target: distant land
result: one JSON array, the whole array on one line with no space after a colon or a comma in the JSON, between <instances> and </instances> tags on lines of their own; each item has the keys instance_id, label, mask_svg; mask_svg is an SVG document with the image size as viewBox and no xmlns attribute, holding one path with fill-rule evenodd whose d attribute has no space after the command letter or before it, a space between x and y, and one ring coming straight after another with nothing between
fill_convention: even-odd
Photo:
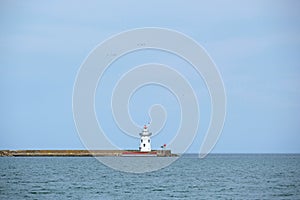
<instances>
[{"instance_id":1,"label":"distant land","mask_svg":"<svg viewBox=\"0 0 300 200\"><path fill-rule=\"evenodd\" d=\"M92 156L151 156L164 157L168 157L179 156L171 153L171 150L153 150L150 152L142 152L135 150L0 150L0 156L2 157L9 156L13 157L22 156L34 157L41 156L66 156L64 157L73 156L83 156L87 157Z\"/></svg>"}]
</instances>

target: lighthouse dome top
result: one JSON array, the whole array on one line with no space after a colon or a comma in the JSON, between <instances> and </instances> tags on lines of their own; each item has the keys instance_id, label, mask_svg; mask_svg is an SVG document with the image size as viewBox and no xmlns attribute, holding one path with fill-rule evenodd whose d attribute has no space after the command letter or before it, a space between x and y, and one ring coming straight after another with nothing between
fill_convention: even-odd
<instances>
[{"instance_id":1,"label":"lighthouse dome top","mask_svg":"<svg viewBox=\"0 0 300 200\"><path fill-rule=\"evenodd\" d=\"M149 132L147 127L148 126L144 125L144 128L142 132L138 134L141 136L150 136L153 134Z\"/></svg>"}]
</instances>

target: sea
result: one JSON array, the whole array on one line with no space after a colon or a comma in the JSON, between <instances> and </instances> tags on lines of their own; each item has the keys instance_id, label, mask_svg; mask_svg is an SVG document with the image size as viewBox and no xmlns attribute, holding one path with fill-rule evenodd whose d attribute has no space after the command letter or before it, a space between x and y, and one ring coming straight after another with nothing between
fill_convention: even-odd
<instances>
[{"instance_id":1,"label":"sea","mask_svg":"<svg viewBox=\"0 0 300 200\"><path fill-rule=\"evenodd\" d=\"M45 200L57 199L61 200L68 199L103 199L107 200L114 199L118 200L131 199L252 199L300 199L300 154L211 154L200 160L197 155L188 154L181 157L167 167L156 171L144 173L129 173L118 171L104 165L93 157L0 157L0 200L14 199L41 199ZM148 157L154 161L159 161L160 157ZM128 158L129 165L132 158Z\"/></svg>"}]
</instances>

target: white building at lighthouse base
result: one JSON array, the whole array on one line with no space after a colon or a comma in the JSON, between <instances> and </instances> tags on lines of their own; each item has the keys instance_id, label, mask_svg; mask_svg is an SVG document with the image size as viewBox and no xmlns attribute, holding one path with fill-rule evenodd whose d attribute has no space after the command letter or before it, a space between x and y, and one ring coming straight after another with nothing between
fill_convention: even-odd
<instances>
[{"instance_id":1,"label":"white building at lighthouse base","mask_svg":"<svg viewBox=\"0 0 300 200\"><path fill-rule=\"evenodd\" d=\"M145 124L143 131L139 134L141 137L139 149L142 152L150 152L151 150L151 141L150 136L153 134L149 132L147 127Z\"/></svg>"}]
</instances>

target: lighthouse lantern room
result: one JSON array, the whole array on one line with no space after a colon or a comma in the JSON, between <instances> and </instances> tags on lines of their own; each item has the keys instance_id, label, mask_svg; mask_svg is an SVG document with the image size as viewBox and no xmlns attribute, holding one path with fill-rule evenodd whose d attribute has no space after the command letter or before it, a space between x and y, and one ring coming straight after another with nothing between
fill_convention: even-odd
<instances>
[{"instance_id":1,"label":"lighthouse lantern room","mask_svg":"<svg viewBox=\"0 0 300 200\"><path fill-rule=\"evenodd\" d=\"M153 134L149 132L147 127L145 124L144 127L143 131L139 134L141 137L139 149L142 152L150 152L151 150L151 143L150 136Z\"/></svg>"}]
</instances>

